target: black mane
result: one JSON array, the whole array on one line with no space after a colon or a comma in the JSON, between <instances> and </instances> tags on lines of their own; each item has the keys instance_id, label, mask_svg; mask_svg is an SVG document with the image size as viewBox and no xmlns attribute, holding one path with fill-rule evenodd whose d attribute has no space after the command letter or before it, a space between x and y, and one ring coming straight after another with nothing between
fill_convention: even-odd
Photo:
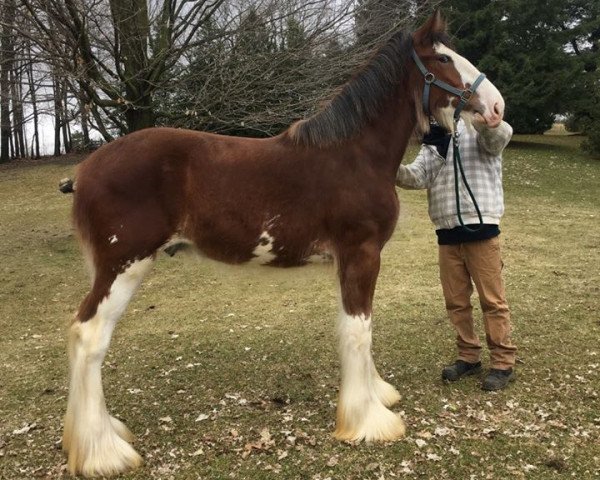
<instances>
[{"instance_id":1,"label":"black mane","mask_svg":"<svg viewBox=\"0 0 600 480\"><path fill-rule=\"evenodd\" d=\"M404 65L410 57L412 46L412 36L400 30L392 36L377 52L367 64L350 80L344 85L336 96L326 105L324 109L307 119L297 123L290 129L289 134L297 143L311 146L332 144L351 137L379 115L386 102L395 91L405 73Z\"/></svg>"}]
</instances>

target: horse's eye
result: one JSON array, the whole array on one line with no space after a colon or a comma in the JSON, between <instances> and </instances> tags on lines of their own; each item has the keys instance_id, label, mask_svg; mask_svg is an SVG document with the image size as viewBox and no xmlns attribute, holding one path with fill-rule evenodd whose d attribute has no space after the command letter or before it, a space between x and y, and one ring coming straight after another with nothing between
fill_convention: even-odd
<instances>
[{"instance_id":1,"label":"horse's eye","mask_svg":"<svg viewBox=\"0 0 600 480\"><path fill-rule=\"evenodd\" d=\"M447 63L451 61L450 57L446 55L440 55L438 58L438 60L442 63Z\"/></svg>"}]
</instances>

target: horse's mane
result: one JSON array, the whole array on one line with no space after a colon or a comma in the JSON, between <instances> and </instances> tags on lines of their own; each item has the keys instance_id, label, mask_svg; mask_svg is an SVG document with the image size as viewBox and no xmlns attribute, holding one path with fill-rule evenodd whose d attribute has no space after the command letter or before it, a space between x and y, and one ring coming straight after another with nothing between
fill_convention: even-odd
<instances>
[{"instance_id":1,"label":"horse's mane","mask_svg":"<svg viewBox=\"0 0 600 480\"><path fill-rule=\"evenodd\" d=\"M399 31L392 36L373 56L369 62L343 86L321 111L311 117L296 123L288 130L288 135L298 144L314 146L322 146L331 144L350 138L380 114L387 101L397 88L405 73L404 66L411 53L412 37L409 33Z\"/></svg>"}]
</instances>

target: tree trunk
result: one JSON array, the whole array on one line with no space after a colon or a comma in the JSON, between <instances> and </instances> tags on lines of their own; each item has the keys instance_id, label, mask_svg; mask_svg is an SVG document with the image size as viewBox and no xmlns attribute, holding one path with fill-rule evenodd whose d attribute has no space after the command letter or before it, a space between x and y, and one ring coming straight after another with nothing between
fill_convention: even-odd
<instances>
[{"instance_id":1,"label":"tree trunk","mask_svg":"<svg viewBox=\"0 0 600 480\"><path fill-rule=\"evenodd\" d=\"M34 78L33 65L33 61L31 53L31 47L28 43L27 47L28 53L28 64L27 73L30 93L29 91L32 106L33 122L33 127L34 129L31 154L33 158L40 158L39 131L39 125L35 83Z\"/></svg>"},{"instance_id":2,"label":"tree trunk","mask_svg":"<svg viewBox=\"0 0 600 480\"><path fill-rule=\"evenodd\" d=\"M149 69L148 46L150 33L147 0L111 0L110 5L116 29L120 32L121 50L121 58L124 73L126 98L130 104L126 106L125 114L127 126L129 132L154 126L155 120L151 93L154 87L148 81Z\"/></svg>"},{"instance_id":3,"label":"tree trunk","mask_svg":"<svg viewBox=\"0 0 600 480\"><path fill-rule=\"evenodd\" d=\"M91 146L91 142L89 134L89 116L88 107L86 101L85 94L81 89L78 96L80 111L80 117L81 125L83 140L83 144L82 146L84 150L88 150Z\"/></svg>"},{"instance_id":4,"label":"tree trunk","mask_svg":"<svg viewBox=\"0 0 600 480\"><path fill-rule=\"evenodd\" d=\"M62 117L62 127L63 141L65 153L70 153L72 149L71 133L70 128L70 121L68 111L68 91L67 87L66 82L62 81L61 90L62 97L61 101Z\"/></svg>"},{"instance_id":5,"label":"tree trunk","mask_svg":"<svg viewBox=\"0 0 600 480\"><path fill-rule=\"evenodd\" d=\"M0 163L7 162L11 160L11 147L12 141L11 134L10 107L10 73L14 60L13 47L13 38L12 25L14 21L14 0L4 0L2 11L1 51L0 66Z\"/></svg>"},{"instance_id":6,"label":"tree trunk","mask_svg":"<svg viewBox=\"0 0 600 480\"><path fill-rule=\"evenodd\" d=\"M24 118L22 98L22 92L21 81L22 79L21 68L17 62L13 62L13 69L10 74L11 82L13 125L14 140L15 144L16 156L18 158L26 157L27 155L24 137Z\"/></svg>"},{"instance_id":7,"label":"tree trunk","mask_svg":"<svg viewBox=\"0 0 600 480\"><path fill-rule=\"evenodd\" d=\"M66 124L66 130L67 136L66 145L66 153L70 153L71 152L73 147L72 140L72 134L71 127L69 119L67 119Z\"/></svg>"},{"instance_id":8,"label":"tree trunk","mask_svg":"<svg viewBox=\"0 0 600 480\"><path fill-rule=\"evenodd\" d=\"M20 145L18 139L17 130L13 128L13 136L12 141L14 148L13 154L12 157L13 159L22 157L21 156Z\"/></svg>"},{"instance_id":9,"label":"tree trunk","mask_svg":"<svg viewBox=\"0 0 600 480\"><path fill-rule=\"evenodd\" d=\"M150 95L148 95L137 102L135 107L130 107L125 113L128 128L130 132L146 128L153 127L155 123L155 118L152 106L152 99Z\"/></svg>"},{"instance_id":10,"label":"tree trunk","mask_svg":"<svg viewBox=\"0 0 600 480\"><path fill-rule=\"evenodd\" d=\"M61 153L61 135L62 113L62 98L60 92L60 85L56 77L53 78L54 98L54 114L55 118L54 133L54 155L58 157Z\"/></svg>"}]
</instances>

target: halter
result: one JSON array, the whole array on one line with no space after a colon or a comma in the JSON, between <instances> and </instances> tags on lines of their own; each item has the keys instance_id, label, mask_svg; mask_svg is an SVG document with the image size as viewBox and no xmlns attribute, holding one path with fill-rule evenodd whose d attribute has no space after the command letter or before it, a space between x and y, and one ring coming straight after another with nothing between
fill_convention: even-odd
<instances>
[{"instance_id":1,"label":"halter","mask_svg":"<svg viewBox=\"0 0 600 480\"><path fill-rule=\"evenodd\" d=\"M465 175L459 151L459 145L458 122L462 111L476 90L486 77L482 72L475 80L470 87L462 90L454 87L443 81L436 78L432 72L428 71L414 49L411 53L413 59L424 77L424 88L422 98L423 109L427 116L430 116L429 104L430 90L432 84L450 93L459 97L459 102L454 112L453 118L454 126L454 131L452 135L453 143L453 156L455 197L457 206L457 215L461 226L465 229L471 232L477 232L482 228L483 220L479 207L468 183ZM466 226L463 221L461 213L458 174L459 170L463 182L472 201L478 216L479 226L475 229Z\"/></svg>"},{"instance_id":2,"label":"halter","mask_svg":"<svg viewBox=\"0 0 600 480\"><path fill-rule=\"evenodd\" d=\"M461 89L456 88L441 80L437 79L433 73L427 70L423 63L414 49L413 49L411 54L417 66L423 75L425 83L422 98L423 109L428 116L430 115L429 104L430 88L432 84L450 93L459 97L460 99L454 113L454 118L455 124L458 120L461 112L483 80L486 78L485 74L481 73L469 88Z\"/></svg>"}]
</instances>

